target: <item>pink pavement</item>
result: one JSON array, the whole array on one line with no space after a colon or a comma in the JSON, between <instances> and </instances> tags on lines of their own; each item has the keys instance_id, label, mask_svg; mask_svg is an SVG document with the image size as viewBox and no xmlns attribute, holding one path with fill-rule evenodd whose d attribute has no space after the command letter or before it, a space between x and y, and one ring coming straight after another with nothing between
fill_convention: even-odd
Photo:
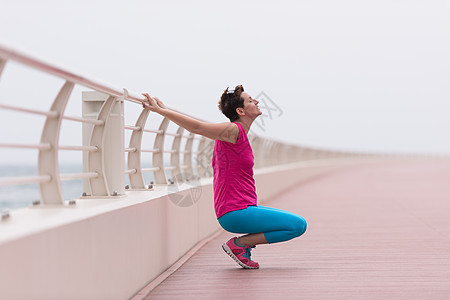
<instances>
[{"instance_id":1,"label":"pink pavement","mask_svg":"<svg viewBox=\"0 0 450 300\"><path fill-rule=\"evenodd\" d=\"M226 299L242 297L261 299L450 299L450 160L393 160L353 167L329 174L295 187L264 204L301 214L308 220L309 228L304 237L284 243L257 246L258 259L263 267L252 273L232 265L220 248L223 241L231 237L229 233L223 233L204 246L176 272L157 287L148 295L148 299L211 299Z\"/></svg>"}]
</instances>

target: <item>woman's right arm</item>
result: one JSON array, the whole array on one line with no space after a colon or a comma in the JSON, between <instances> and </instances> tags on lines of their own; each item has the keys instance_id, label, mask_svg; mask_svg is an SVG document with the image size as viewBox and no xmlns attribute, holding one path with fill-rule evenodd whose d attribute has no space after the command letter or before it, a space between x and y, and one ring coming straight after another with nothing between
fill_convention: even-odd
<instances>
[{"instance_id":1,"label":"woman's right arm","mask_svg":"<svg viewBox=\"0 0 450 300\"><path fill-rule=\"evenodd\" d=\"M166 107L162 101L155 97L151 97L145 93L144 95L147 99L149 103L143 103L144 107L167 118L178 125L195 134L198 134L214 140L220 140L233 143L236 143L239 130L237 125L229 122L219 123L212 123L204 122L178 112L172 110Z\"/></svg>"}]
</instances>

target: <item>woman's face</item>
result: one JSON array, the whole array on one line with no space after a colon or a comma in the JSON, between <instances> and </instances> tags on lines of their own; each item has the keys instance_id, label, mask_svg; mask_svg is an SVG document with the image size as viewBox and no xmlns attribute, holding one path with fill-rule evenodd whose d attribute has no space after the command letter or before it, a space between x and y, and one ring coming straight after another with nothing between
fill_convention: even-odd
<instances>
[{"instance_id":1,"label":"woman's face","mask_svg":"<svg viewBox=\"0 0 450 300\"><path fill-rule=\"evenodd\" d=\"M254 99L247 93L242 91L241 96L244 100L244 110L246 114L254 119L260 115L262 114L262 113L258 106L259 101L255 99Z\"/></svg>"}]
</instances>

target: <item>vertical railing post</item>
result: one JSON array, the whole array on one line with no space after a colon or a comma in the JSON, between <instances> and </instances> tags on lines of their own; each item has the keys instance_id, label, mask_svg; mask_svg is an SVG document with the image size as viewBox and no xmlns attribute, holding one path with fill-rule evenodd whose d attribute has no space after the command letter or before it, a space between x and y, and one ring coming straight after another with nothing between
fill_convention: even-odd
<instances>
[{"instance_id":1,"label":"vertical railing post","mask_svg":"<svg viewBox=\"0 0 450 300\"><path fill-rule=\"evenodd\" d=\"M214 149L215 141L211 139L207 139L207 154L208 155L204 156L205 160L205 164L207 168L207 174L205 174L209 177L212 177L213 175L212 162L212 158Z\"/></svg>"},{"instance_id":2,"label":"vertical railing post","mask_svg":"<svg viewBox=\"0 0 450 300\"><path fill-rule=\"evenodd\" d=\"M197 170L199 177L208 177L212 176L212 166L211 164L212 156L214 148L214 140L209 139L202 136L198 145L197 158L196 156L197 164Z\"/></svg>"},{"instance_id":3,"label":"vertical railing post","mask_svg":"<svg viewBox=\"0 0 450 300\"><path fill-rule=\"evenodd\" d=\"M121 99L98 92L90 92L83 92L83 117L100 120L104 123L100 125L83 124L83 145L94 146L98 148L98 151L87 153L83 158L83 168L85 172L95 172L99 175L95 178L90 178L88 182L84 184L84 191L86 195L97 196L118 196L124 194L124 132L123 99Z\"/></svg>"},{"instance_id":4,"label":"vertical railing post","mask_svg":"<svg viewBox=\"0 0 450 300\"><path fill-rule=\"evenodd\" d=\"M66 81L54 101L50 109L50 111L59 113L57 117L47 116L42 132L41 144L49 143L52 147L48 150L39 150L38 165L38 175L50 175L51 179L50 182L40 183L40 191L43 204L63 204L63 196L59 174L59 162L58 158L59 138L60 130L65 108L74 87L74 83Z\"/></svg>"},{"instance_id":5,"label":"vertical railing post","mask_svg":"<svg viewBox=\"0 0 450 300\"><path fill-rule=\"evenodd\" d=\"M172 170L171 169L172 179L177 182L180 183L183 181L183 177L181 173L180 162L180 153L181 141L184 130L184 128L183 127L179 127L177 131L176 135L173 140L172 146L172 150L170 158L170 165L176 168Z\"/></svg>"},{"instance_id":6,"label":"vertical railing post","mask_svg":"<svg viewBox=\"0 0 450 300\"><path fill-rule=\"evenodd\" d=\"M144 108L141 113L136 122L135 126L140 128L140 130L134 130L131 135L129 144L129 148L133 148L137 150L128 153L128 169L134 170L135 168L136 172L129 175L130 185L132 189L145 189L145 184L142 171L141 158L142 140L145 126L150 110Z\"/></svg>"},{"instance_id":7,"label":"vertical railing post","mask_svg":"<svg viewBox=\"0 0 450 300\"><path fill-rule=\"evenodd\" d=\"M205 177L206 172L204 164L203 156L206 154L204 154L206 143L206 138L202 136L201 136L197 147L196 160L197 173L199 177Z\"/></svg>"},{"instance_id":8,"label":"vertical railing post","mask_svg":"<svg viewBox=\"0 0 450 300\"><path fill-rule=\"evenodd\" d=\"M0 58L0 78L2 74L2 70L3 71L7 61L5 60L7 59L4 59Z\"/></svg>"},{"instance_id":9,"label":"vertical railing post","mask_svg":"<svg viewBox=\"0 0 450 300\"><path fill-rule=\"evenodd\" d=\"M275 158L273 157L277 154L275 153L273 153L273 141L269 140L268 140L266 144L265 159L266 161L265 166L273 166L274 163L273 162Z\"/></svg>"},{"instance_id":10,"label":"vertical railing post","mask_svg":"<svg viewBox=\"0 0 450 300\"><path fill-rule=\"evenodd\" d=\"M288 161L288 146L284 144L279 143L279 153L278 151L280 158L280 164L286 164Z\"/></svg>"},{"instance_id":11,"label":"vertical railing post","mask_svg":"<svg viewBox=\"0 0 450 300\"><path fill-rule=\"evenodd\" d=\"M184 172L185 176L186 179L190 180L193 178L194 174L192 164L193 154L192 156L193 143L195 135L192 133L190 133L186 141L185 146L183 159L183 163L185 166Z\"/></svg>"},{"instance_id":12,"label":"vertical railing post","mask_svg":"<svg viewBox=\"0 0 450 300\"><path fill-rule=\"evenodd\" d=\"M156 184L167 184L167 181L164 168L164 143L165 133L167 130L169 123L169 119L165 118L161 121L159 128L160 133L157 134L154 141L154 149L159 149L159 151L153 153L152 162L154 167L159 168L154 171L154 178Z\"/></svg>"}]
</instances>

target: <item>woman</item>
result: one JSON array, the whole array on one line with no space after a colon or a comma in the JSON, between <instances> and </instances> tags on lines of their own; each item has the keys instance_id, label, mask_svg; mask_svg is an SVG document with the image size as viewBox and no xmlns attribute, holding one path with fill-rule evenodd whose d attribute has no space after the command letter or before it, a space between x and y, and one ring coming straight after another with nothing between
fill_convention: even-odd
<instances>
[{"instance_id":1,"label":"woman","mask_svg":"<svg viewBox=\"0 0 450 300\"><path fill-rule=\"evenodd\" d=\"M233 90L225 90L219 102L219 108L231 121L219 124L203 122L169 109L158 98L143 94L147 99L149 103L144 103L144 107L165 117L189 131L215 140L215 144L212 163L214 174L214 203L216 215L221 226L227 231L247 235L232 238L222 245L223 250L243 268L252 269L259 269L259 264L251 259L251 249L259 244L274 243L290 240L303 234L306 229L306 220L300 216L286 211L257 205L257 198L253 173L254 157L247 135L254 120L262 113L258 106L258 101L245 92L243 86L239 85Z\"/></svg>"}]
</instances>

